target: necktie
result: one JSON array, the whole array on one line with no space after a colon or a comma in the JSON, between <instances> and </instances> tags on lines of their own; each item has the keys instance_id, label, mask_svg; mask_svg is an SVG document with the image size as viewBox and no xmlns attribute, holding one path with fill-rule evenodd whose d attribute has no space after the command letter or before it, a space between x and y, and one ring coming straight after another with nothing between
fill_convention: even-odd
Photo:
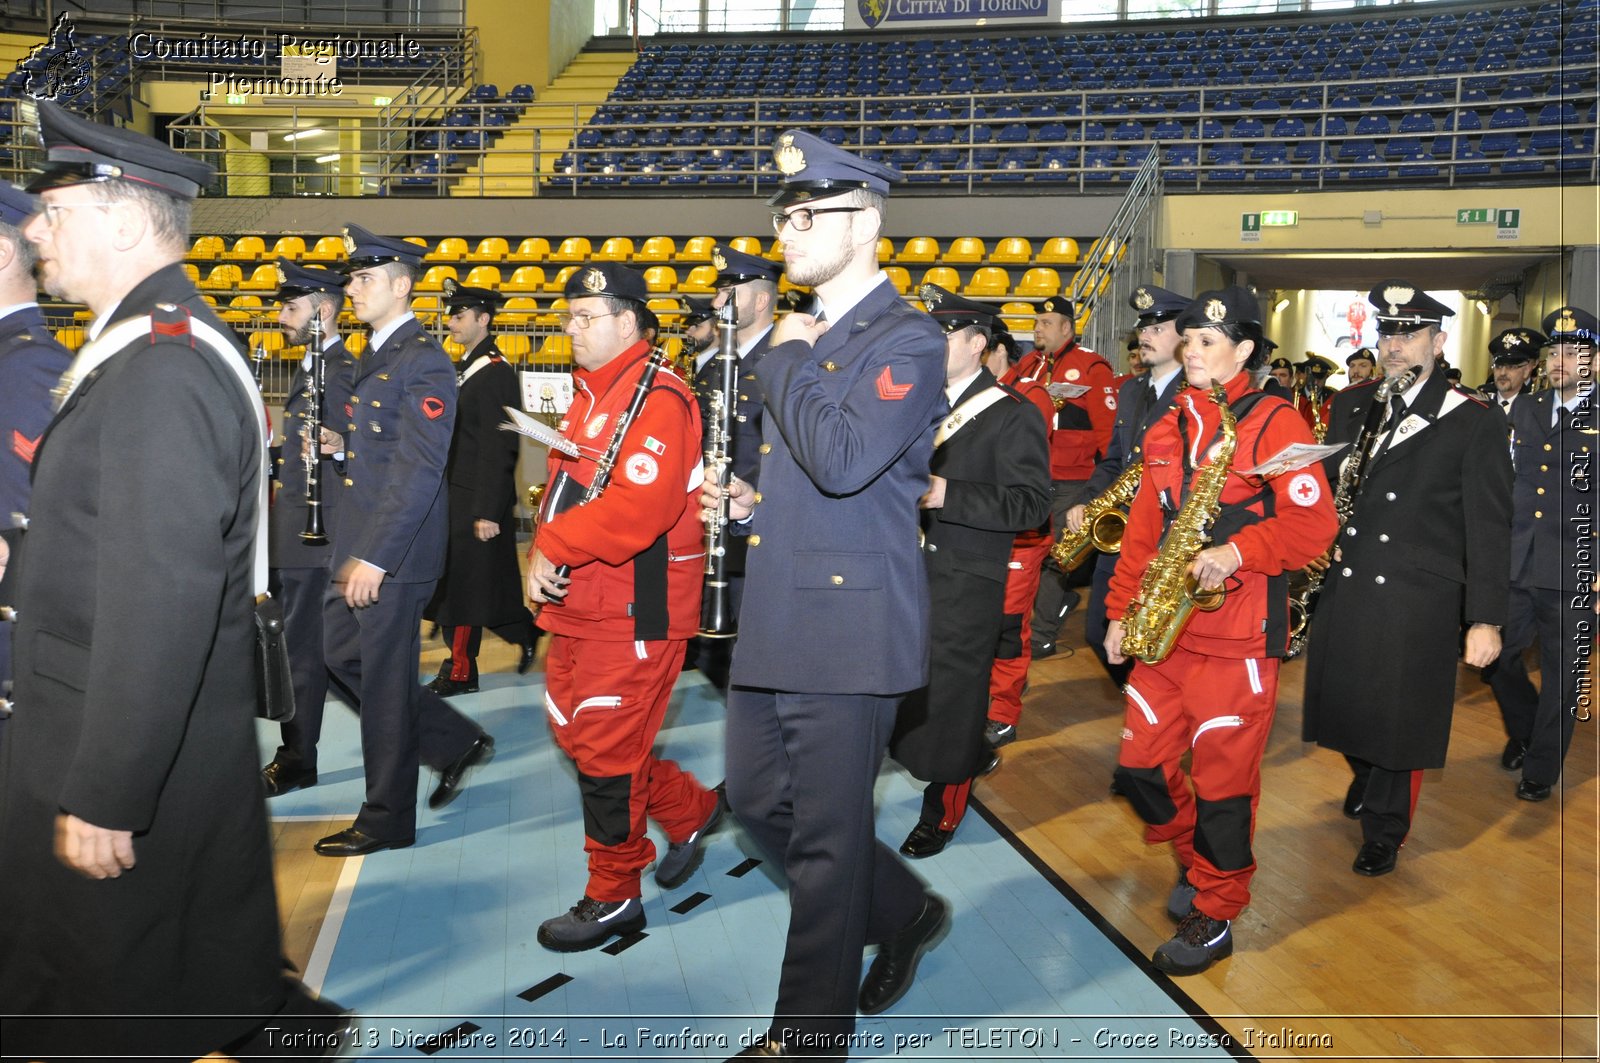
<instances>
[{"instance_id":1,"label":"necktie","mask_svg":"<svg viewBox=\"0 0 1600 1063\"><path fill-rule=\"evenodd\" d=\"M1390 397L1390 412L1387 419L1386 432L1376 454L1380 455L1387 451L1395 436L1399 426L1406 416L1406 405L1402 396L1396 395Z\"/></svg>"}]
</instances>

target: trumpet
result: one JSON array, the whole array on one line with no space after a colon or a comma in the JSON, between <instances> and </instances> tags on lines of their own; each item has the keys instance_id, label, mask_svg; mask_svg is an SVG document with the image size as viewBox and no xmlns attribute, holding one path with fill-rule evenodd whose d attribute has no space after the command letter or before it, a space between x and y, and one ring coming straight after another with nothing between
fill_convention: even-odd
<instances>
[{"instance_id":1,"label":"trumpet","mask_svg":"<svg viewBox=\"0 0 1600 1063\"><path fill-rule=\"evenodd\" d=\"M1093 551L1111 554L1119 553L1128 518L1128 512L1142 477L1142 460L1128 466L1106 490L1086 505L1082 523L1078 531L1064 529L1059 541L1050 549L1051 556L1064 571L1071 571L1081 566Z\"/></svg>"}]
</instances>

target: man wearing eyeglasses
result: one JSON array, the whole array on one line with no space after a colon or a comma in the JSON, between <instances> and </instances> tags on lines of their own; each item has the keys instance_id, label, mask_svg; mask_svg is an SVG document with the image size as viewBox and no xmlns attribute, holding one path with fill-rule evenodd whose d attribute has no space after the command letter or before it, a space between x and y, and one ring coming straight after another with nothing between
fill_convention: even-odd
<instances>
[{"instance_id":1,"label":"man wearing eyeglasses","mask_svg":"<svg viewBox=\"0 0 1600 1063\"><path fill-rule=\"evenodd\" d=\"M211 166L138 134L97 124L41 102L40 127L49 162L30 185L42 202L23 232L37 250L45 289L91 310L90 338L57 391L59 412L34 449L32 513L15 574L17 702L0 761L0 976L6 1053L20 1058L253 1057L313 1032L337 1038L336 1005L310 1001L301 985L284 977L268 828L256 760L252 566L265 496L264 409L244 378L243 353L182 272L191 200L212 177ZM314 1010L331 1016L319 1030L304 1017Z\"/></svg>"},{"instance_id":2,"label":"man wearing eyeglasses","mask_svg":"<svg viewBox=\"0 0 1600 1063\"><path fill-rule=\"evenodd\" d=\"M935 426L949 411L944 389L945 343L937 325L904 303L876 261L886 195L899 173L799 131L781 134L773 152L785 186L771 201L790 281L815 290L817 311L785 316L755 372L766 396L759 493L736 481L730 493L730 517L750 520L747 586L727 708L727 783L730 806L770 860L782 867L790 885L791 917L773 1021L762 1039L739 1055L845 1059L857 1012L876 1015L905 994L920 957L948 923L948 910L874 834L873 787L903 695L927 682L930 595L918 541L918 501L928 487ZM865 981L856 985L861 952L869 941L880 947Z\"/></svg>"},{"instance_id":3,"label":"man wearing eyeglasses","mask_svg":"<svg viewBox=\"0 0 1600 1063\"><path fill-rule=\"evenodd\" d=\"M649 295L641 272L605 261L583 266L567 281L565 331L572 345L575 397L559 430L579 448L577 458L551 450L545 507L530 553L526 590L539 609L539 625L552 635L547 655L545 705L554 739L575 763L583 812L589 878L583 896L569 911L540 924L539 944L561 953L587 950L645 928L639 879L657 852L646 834L646 817L660 824L670 844L656 866L655 881L664 890L681 885L699 864L702 842L722 817L721 797L672 762L657 758L654 747L688 643L699 622L704 562L703 534L695 501L703 479L699 413L684 383L664 367L648 382L650 348L641 320ZM609 481L599 493L577 505L597 479L609 455ZM633 418L627 418L641 387L647 388Z\"/></svg>"}]
</instances>

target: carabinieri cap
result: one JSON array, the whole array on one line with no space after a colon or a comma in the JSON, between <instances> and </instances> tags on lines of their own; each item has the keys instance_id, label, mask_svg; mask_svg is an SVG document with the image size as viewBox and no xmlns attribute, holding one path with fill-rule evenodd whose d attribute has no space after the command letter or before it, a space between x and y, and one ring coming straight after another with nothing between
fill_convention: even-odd
<instances>
[{"instance_id":1,"label":"carabinieri cap","mask_svg":"<svg viewBox=\"0 0 1600 1063\"><path fill-rule=\"evenodd\" d=\"M494 314L505 297L490 289L462 285L450 278L446 278L442 285L446 313L452 315L463 309L472 309Z\"/></svg>"},{"instance_id":2,"label":"carabinieri cap","mask_svg":"<svg viewBox=\"0 0 1600 1063\"><path fill-rule=\"evenodd\" d=\"M1377 330L1380 335L1407 335L1429 325L1440 326L1446 316L1455 316L1452 310L1410 282L1396 279L1381 282L1368 293L1369 302L1376 308Z\"/></svg>"},{"instance_id":3,"label":"carabinieri cap","mask_svg":"<svg viewBox=\"0 0 1600 1063\"><path fill-rule=\"evenodd\" d=\"M945 333L952 333L969 326L976 326L991 333L998 325L996 309L991 305L976 302L956 294L936 284L926 283L919 287L918 295L934 320Z\"/></svg>"},{"instance_id":4,"label":"carabinieri cap","mask_svg":"<svg viewBox=\"0 0 1600 1063\"><path fill-rule=\"evenodd\" d=\"M1535 361L1538 356L1538 350L1549 341L1541 332L1525 327L1514 327L1503 330L1488 343L1488 350L1492 357L1491 365L1515 365Z\"/></svg>"},{"instance_id":5,"label":"carabinieri cap","mask_svg":"<svg viewBox=\"0 0 1600 1063\"><path fill-rule=\"evenodd\" d=\"M199 157L182 154L151 138L131 130L96 123L71 112L51 101L38 103L39 134L47 152L47 162L25 187L29 193L81 184L120 179L150 187L182 200L192 200L202 188L209 187L216 171Z\"/></svg>"}]
</instances>

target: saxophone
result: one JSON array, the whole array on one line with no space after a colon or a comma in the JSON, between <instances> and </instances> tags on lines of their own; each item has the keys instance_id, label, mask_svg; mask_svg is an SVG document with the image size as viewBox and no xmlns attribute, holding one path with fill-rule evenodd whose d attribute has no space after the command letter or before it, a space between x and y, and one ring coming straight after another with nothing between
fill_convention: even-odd
<instances>
[{"instance_id":1,"label":"saxophone","mask_svg":"<svg viewBox=\"0 0 1600 1063\"><path fill-rule=\"evenodd\" d=\"M1137 491L1142 475L1142 461L1136 461L1128 466L1105 491L1086 505L1082 524L1078 530L1064 529L1059 541L1051 548L1050 555L1065 572L1075 570L1095 551L1114 554L1119 552L1128 517L1128 509Z\"/></svg>"},{"instance_id":2,"label":"saxophone","mask_svg":"<svg viewBox=\"0 0 1600 1063\"><path fill-rule=\"evenodd\" d=\"M1236 423L1220 384L1214 384L1209 395L1221 412L1221 440L1215 458L1194 475L1190 491L1143 576L1140 588L1124 618L1123 654L1153 665L1167 658L1195 609L1211 612L1223 605L1225 589L1202 590L1188 571L1196 554L1209 542L1209 530L1220 512L1220 499L1237 443Z\"/></svg>"},{"instance_id":3,"label":"saxophone","mask_svg":"<svg viewBox=\"0 0 1600 1063\"><path fill-rule=\"evenodd\" d=\"M1350 519L1360 488L1369 452L1381 430L1391 396L1405 393L1420 373L1420 367L1413 367L1397 377L1387 377L1378 385L1361 430L1341 467L1333 501L1337 524L1336 539ZM1319 599L1326 571L1310 573L1305 585L1289 599L1289 640L1285 659L1293 659L1303 651L1309 639L1309 621Z\"/></svg>"}]
</instances>

